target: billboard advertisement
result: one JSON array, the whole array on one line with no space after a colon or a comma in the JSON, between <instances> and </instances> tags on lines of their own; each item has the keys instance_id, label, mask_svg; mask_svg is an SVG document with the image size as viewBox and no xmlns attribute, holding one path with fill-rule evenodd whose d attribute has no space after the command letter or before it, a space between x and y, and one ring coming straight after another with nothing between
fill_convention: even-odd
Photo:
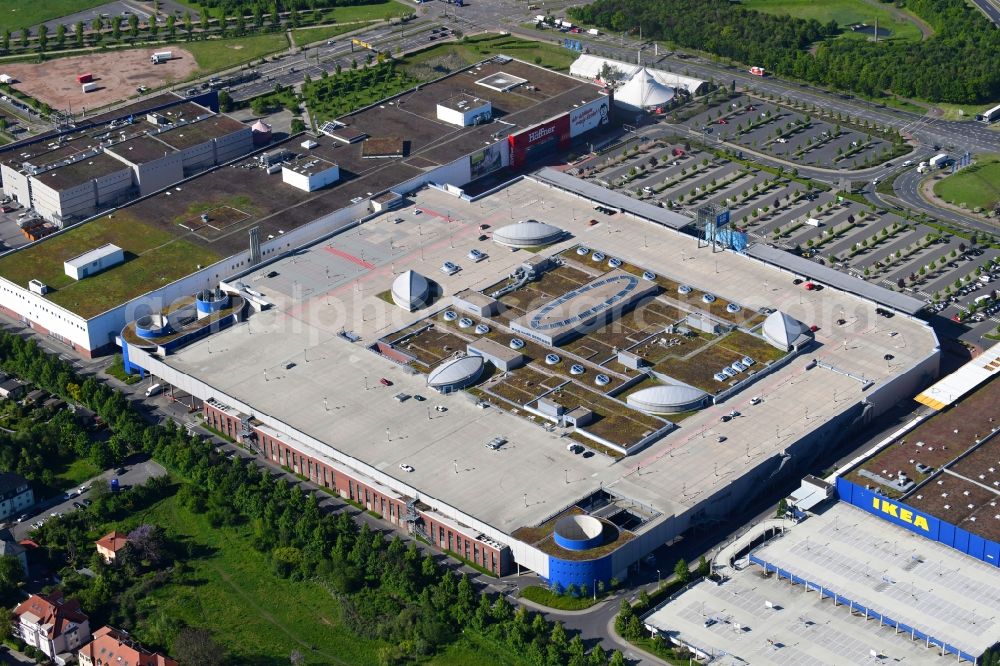
<instances>
[{"instance_id":1,"label":"billboard advertisement","mask_svg":"<svg viewBox=\"0 0 1000 666\"><path fill-rule=\"evenodd\" d=\"M561 148L568 148L570 140L570 125L569 114L565 114L559 117L542 124L508 137L510 148L510 163L512 168L517 169L525 165L534 156L540 156Z\"/></svg>"},{"instance_id":2,"label":"billboard advertisement","mask_svg":"<svg viewBox=\"0 0 1000 666\"><path fill-rule=\"evenodd\" d=\"M599 126L609 123L610 105L610 98L603 97L571 111L569 115L570 131L570 136L575 137Z\"/></svg>"},{"instance_id":3,"label":"billboard advertisement","mask_svg":"<svg viewBox=\"0 0 1000 666\"><path fill-rule=\"evenodd\" d=\"M501 168L504 166L504 153L508 147L505 142L501 141L474 153L470 157L470 175L472 180L475 180Z\"/></svg>"}]
</instances>

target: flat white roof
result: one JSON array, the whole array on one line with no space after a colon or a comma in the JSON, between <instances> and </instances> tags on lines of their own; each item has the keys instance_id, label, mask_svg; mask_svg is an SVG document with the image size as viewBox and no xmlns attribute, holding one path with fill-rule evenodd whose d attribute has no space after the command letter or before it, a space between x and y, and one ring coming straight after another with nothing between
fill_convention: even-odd
<instances>
[{"instance_id":1,"label":"flat white roof","mask_svg":"<svg viewBox=\"0 0 1000 666\"><path fill-rule=\"evenodd\" d=\"M941 666L955 663L955 657L950 655L944 657L888 627L879 628L878 623L850 613L843 607L834 607L830 600L821 601L818 594L805 594L800 586L794 587L783 581L761 579L758 567L750 567L740 572L721 585L708 581L701 581L645 619L645 624L676 636L682 642L711 657L712 666L840 666L846 664L885 664ZM872 650L885 659L871 657Z\"/></svg>"},{"instance_id":2,"label":"flat white roof","mask_svg":"<svg viewBox=\"0 0 1000 666\"><path fill-rule=\"evenodd\" d=\"M109 256L122 252L122 249L114 244L109 243L67 260L63 263L67 266L77 269Z\"/></svg>"},{"instance_id":3,"label":"flat white roof","mask_svg":"<svg viewBox=\"0 0 1000 666\"><path fill-rule=\"evenodd\" d=\"M275 307L166 357L165 364L217 388L220 400L242 403L366 464L425 496L433 497L506 532L537 523L602 487L650 506L665 515L679 514L707 499L757 464L770 460L790 444L864 398L862 377L878 382L923 359L936 348L936 339L926 323L896 316L890 337L871 304L832 289L806 293L778 270L743 256L699 250L695 239L624 214L603 217L591 227L592 203L526 178L481 201L467 202L430 187L415 193L412 207L392 211L285 259L261 267L238 279L273 303ZM678 429L640 453L617 463L601 454L587 459L567 452L561 428L549 433L536 423L492 408L480 409L466 392L441 397L426 388L426 377L364 349L378 339L448 307L451 295L468 288L482 289L513 273L527 258L553 254L578 243L707 290L751 309L773 306L819 328L815 353L796 359L740 396L684 419ZM536 254L502 248L479 240L481 223L493 228L529 217L567 229L568 237ZM445 295L435 305L410 313L380 298L399 273L409 269L433 276ZM512 444L491 452L484 444L500 434ZM842 371L804 368L812 356ZM475 263L465 258L473 247L488 252L488 259ZM427 402L393 400L398 392L425 395ZM437 270L447 260L462 268L451 276ZM723 423L719 418L736 407L746 416ZM338 336L345 329L362 339L353 344ZM759 405L748 404L753 394L765 397ZM399 470L400 463L414 466L412 474ZM378 383L383 376L395 384L389 388ZM891 365L883 359L889 351L896 357ZM433 411L439 403L449 411Z\"/></svg>"},{"instance_id":4,"label":"flat white roof","mask_svg":"<svg viewBox=\"0 0 1000 666\"><path fill-rule=\"evenodd\" d=\"M753 552L754 556L927 634L976 657L996 643L1000 634L1000 570L951 548L920 536L842 502L838 502L818 516L810 518L788 530L784 536L767 543Z\"/></svg>"},{"instance_id":5,"label":"flat white roof","mask_svg":"<svg viewBox=\"0 0 1000 666\"><path fill-rule=\"evenodd\" d=\"M953 372L920 393L915 400L936 410L940 410L952 404L974 389L982 384L995 374L1000 371L1000 345L994 345Z\"/></svg>"}]
</instances>

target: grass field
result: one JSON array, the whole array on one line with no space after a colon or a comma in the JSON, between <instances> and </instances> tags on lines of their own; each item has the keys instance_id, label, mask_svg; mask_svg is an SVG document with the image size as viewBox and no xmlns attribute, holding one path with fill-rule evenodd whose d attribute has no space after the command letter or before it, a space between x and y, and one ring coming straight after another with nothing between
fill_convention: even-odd
<instances>
[{"instance_id":1,"label":"grass field","mask_svg":"<svg viewBox=\"0 0 1000 666\"><path fill-rule=\"evenodd\" d=\"M265 34L233 39L180 42L174 46L190 51L198 64L199 70L195 76L199 76L239 65L288 48L287 36L283 33ZM170 46L164 46L165 51Z\"/></svg>"},{"instance_id":2,"label":"grass field","mask_svg":"<svg viewBox=\"0 0 1000 666\"><path fill-rule=\"evenodd\" d=\"M15 32L24 27L30 27L46 21L71 14L103 4L107 0L45 0L41 2L37 0L3 0L0 4L0 25Z\"/></svg>"},{"instance_id":3,"label":"grass field","mask_svg":"<svg viewBox=\"0 0 1000 666\"><path fill-rule=\"evenodd\" d=\"M84 459L78 459L74 461L65 469L56 474L56 485L62 489L69 489L77 487L100 473L101 469L88 460Z\"/></svg>"},{"instance_id":4,"label":"grass field","mask_svg":"<svg viewBox=\"0 0 1000 666\"><path fill-rule=\"evenodd\" d=\"M194 271L197 265L210 265L220 258L213 251L178 238L167 232L129 218L127 213L119 211L113 220L99 220L81 225L31 248L14 253L0 259L0 274L25 288L31 279L39 279L51 288L47 299L84 317L92 317L119 303L123 303L154 288L167 284ZM106 243L114 243L125 251L127 263L77 282L64 273L62 262Z\"/></svg>"},{"instance_id":5,"label":"grass field","mask_svg":"<svg viewBox=\"0 0 1000 666\"><path fill-rule=\"evenodd\" d=\"M342 23L376 20L383 20L394 17L399 17L415 13L415 8L393 0L363 5L337 7L324 12L324 19Z\"/></svg>"},{"instance_id":6,"label":"grass field","mask_svg":"<svg viewBox=\"0 0 1000 666\"><path fill-rule=\"evenodd\" d=\"M578 54L555 45L505 35L487 35L468 39L460 42L441 44L406 56L403 62L407 69L419 77L419 72L425 68L432 68L438 77L443 73L440 67L450 71L469 64L473 64L493 55L501 53L558 71L567 71Z\"/></svg>"},{"instance_id":7,"label":"grass field","mask_svg":"<svg viewBox=\"0 0 1000 666\"><path fill-rule=\"evenodd\" d=\"M526 666L530 663L512 651L499 648L489 640L472 632L466 631L458 641L450 646L442 653L432 657L426 662L427 666L467 666L471 664L502 664L506 666Z\"/></svg>"},{"instance_id":8,"label":"grass field","mask_svg":"<svg viewBox=\"0 0 1000 666\"><path fill-rule=\"evenodd\" d=\"M984 111L993 107L993 103L978 105L963 105L944 103L935 103L933 106L939 109L943 112L942 118L946 120L963 121L974 121L976 114Z\"/></svg>"},{"instance_id":9,"label":"grass field","mask_svg":"<svg viewBox=\"0 0 1000 666\"><path fill-rule=\"evenodd\" d=\"M913 41L920 41L921 32L915 21L900 19L888 9L876 3L870 4L864 0L826 0L819 2L812 0L743 0L743 6L755 10L777 15L785 14L804 19L815 19L821 23L826 23L834 19L845 32L845 36L863 38L867 35L851 32L848 26L858 23L873 25L877 17L880 29L885 28L891 31L890 38Z\"/></svg>"},{"instance_id":10,"label":"grass field","mask_svg":"<svg viewBox=\"0 0 1000 666\"><path fill-rule=\"evenodd\" d=\"M158 589L148 598L149 605L160 615L209 629L217 640L229 650L231 664L287 664L291 651L297 649L305 656L305 664L334 666L377 663L376 651L383 644L357 637L341 625L339 604L329 591L317 582L285 580L275 575L267 557L251 547L248 527L212 528L204 515L193 514L171 497L159 503L142 516L142 520L160 525L177 538L191 542L207 554L187 562L192 570L188 577L198 584L168 585Z\"/></svg>"},{"instance_id":11,"label":"grass field","mask_svg":"<svg viewBox=\"0 0 1000 666\"><path fill-rule=\"evenodd\" d=\"M935 184L934 189L935 194L948 202L958 205L964 204L969 208L990 207L1000 199L1000 155L993 154L979 156L973 165L965 168L953 175L947 177Z\"/></svg>"},{"instance_id":12,"label":"grass field","mask_svg":"<svg viewBox=\"0 0 1000 666\"><path fill-rule=\"evenodd\" d=\"M575 597L565 594L559 595L546 587L538 586L530 586L523 588L519 596L547 607L559 610L583 610L589 608L597 603L592 596Z\"/></svg>"},{"instance_id":13,"label":"grass field","mask_svg":"<svg viewBox=\"0 0 1000 666\"><path fill-rule=\"evenodd\" d=\"M297 46L301 46L329 39L354 30L362 29L371 25L373 21L359 23L349 23L318 27L297 29L292 32L293 39Z\"/></svg>"},{"instance_id":14,"label":"grass field","mask_svg":"<svg viewBox=\"0 0 1000 666\"><path fill-rule=\"evenodd\" d=\"M204 515L193 514L170 496L139 516L131 516L129 525L138 521L159 524L174 538L192 544L201 555L185 562L192 568L184 584L172 584L156 589L147 599L151 625L165 617L209 630L230 653L229 663L261 666L287 663L292 650L300 650L309 666L352 666L379 663L377 652L385 643L358 637L342 625L339 602L324 585L315 581L289 581L274 574L268 557L251 547L249 526L213 528ZM521 666L527 663L511 652L472 631L466 631L457 641L422 663L438 666L462 666L475 663L498 663ZM142 641L146 627L141 624L133 633Z\"/></svg>"}]
</instances>

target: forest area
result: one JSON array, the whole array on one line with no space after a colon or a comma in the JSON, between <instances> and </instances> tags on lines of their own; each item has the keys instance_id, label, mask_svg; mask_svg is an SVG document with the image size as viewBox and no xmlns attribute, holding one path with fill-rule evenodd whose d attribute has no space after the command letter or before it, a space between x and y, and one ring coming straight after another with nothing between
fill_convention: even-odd
<instances>
[{"instance_id":1,"label":"forest area","mask_svg":"<svg viewBox=\"0 0 1000 666\"><path fill-rule=\"evenodd\" d=\"M851 91L873 97L892 95L935 102L968 103L990 102L1000 98L1000 30L962 0L907 0L905 6L935 28L935 35L919 43L836 39L846 26L754 11L727 0L598 0L590 5L569 10L573 20L613 31L636 31L641 24L643 35L681 48L701 50L747 65L763 66L775 75L796 78L829 88Z\"/></svg>"}]
</instances>

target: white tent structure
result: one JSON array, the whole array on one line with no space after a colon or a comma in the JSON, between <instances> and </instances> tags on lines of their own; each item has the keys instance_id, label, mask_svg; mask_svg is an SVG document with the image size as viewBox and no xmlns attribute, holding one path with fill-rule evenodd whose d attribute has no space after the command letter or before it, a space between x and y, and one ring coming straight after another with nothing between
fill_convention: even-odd
<instances>
[{"instance_id":1,"label":"white tent structure","mask_svg":"<svg viewBox=\"0 0 1000 666\"><path fill-rule=\"evenodd\" d=\"M765 339L774 346L785 351L799 347L812 338L809 327L782 311L775 311L766 318L762 327L762 334Z\"/></svg>"},{"instance_id":2,"label":"white tent structure","mask_svg":"<svg viewBox=\"0 0 1000 666\"><path fill-rule=\"evenodd\" d=\"M619 107L631 111L638 111L655 110L670 102L675 96L674 89L659 82L647 68L641 66L627 82L614 92L614 104Z\"/></svg>"},{"instance_id":3,"label":"white tent structure","mask_svg":"<svg viewBox=\"0 0 1000 666\"><path fill-rule=\"evenodd\" d=\"M589 54L582 54L571 64L570 71L571 75L593 81L600 79L600 74L605 64L621 72L624 80L628 80L641 69L645 69L641 65L604 58ZM661 70L649 68L645 68L659 84L676 89L683 89L693 95L699 93L707 83L706 81ZM615 97L619 94L616 90Z\"/></svg>"}]
</instances>

